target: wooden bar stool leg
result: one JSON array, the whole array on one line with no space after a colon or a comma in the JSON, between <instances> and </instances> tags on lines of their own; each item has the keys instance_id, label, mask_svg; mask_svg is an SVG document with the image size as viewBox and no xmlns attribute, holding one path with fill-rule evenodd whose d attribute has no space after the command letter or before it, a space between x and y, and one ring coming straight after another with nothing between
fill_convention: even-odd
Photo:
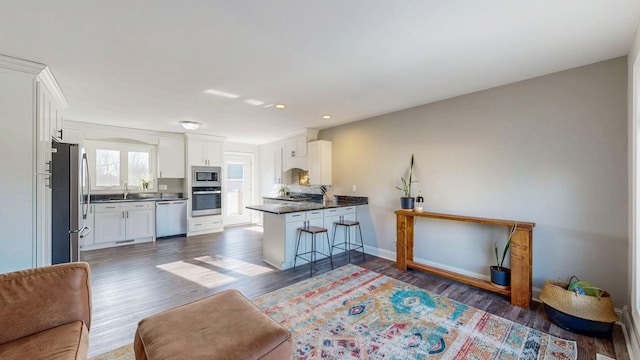
<instances>
[{"instance_id":1,"label":"wooden bar stool leg","mask_svg":"<svg viewBox=\"0 0 640 360\"><path fill-rule=\"evenodd\" d=\"M347 246L345 250L347 251L348 255L348 262L351 263L350 252L350 242L351 244L350 237L350 230L348 226L344 226L345 231L345 235L344 236L346 242L347 240Z\"/></svg>"},{"instance_id":2,"label":"wooden bar stool leg","mask_svg":"<svg viewBox=\"0 0 640 360\"><path fill-rule=\"evenodd\" d=\"M332 271L333 269L333 264L332 260L331 245L329 242L328 232L325 232L326 240L327 240L327 244L329 247L329 255L331 266Z\"/></svg>"},{"instance_id":3,"label":"wooden bar stool leg","mask_svg":"<svg viewBox=\"0 0 640 360\"><path fill-rule=\"evenodd\" d=\"M310 256L311 254L310 263L310 277L312 277L312 275L313 267L316 261L315 244L316 235L314 232L311 237L311 251Z\"/></svg>"},{"instance_id":4,"label":"wooden bar stool leg","mask_svg":"<svg viewBox=\"0 0 640 360\"><path fill-rule=\"evenodd\" d=\"M359 231L361 246L362 251L363 255L363 261L366 261L364 249L363 239L361 229L360 224L357 225Z\"/></svg>"},{"instance_id":5,"label":"wooden bar stool leg","mask_svg":"<svg viewBox=\"0 0 640 360\"><path fill-rule=\"evenodd\" d=\"M295 273L296 263L299 251L300 239L302 234L302 230L298 230L298 236L297 240L295 253L294 258L294 265L293 270Z\"/></svg>"}]
</instances>

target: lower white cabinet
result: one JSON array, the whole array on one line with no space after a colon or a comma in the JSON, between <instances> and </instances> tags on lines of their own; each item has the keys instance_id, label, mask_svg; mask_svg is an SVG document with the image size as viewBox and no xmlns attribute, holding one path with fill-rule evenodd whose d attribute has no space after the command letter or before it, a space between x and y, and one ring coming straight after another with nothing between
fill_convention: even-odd
<instances>
[{"instance_id":1,"label":"lower white cabinet","mask_svg":"<svg viewBox=\"0 0 640 360\"><path fill-rule=\"evenodd\" d=\"M117 245L138 242L154 241L155 237L155 206L154 202L148 201L146 202L114 203L94 204L95 215L94 222L94 245L105 244Z\"/></svg>"},{"instance_id":2,"label":"lower white cabinet","mask_svg":"<svg viewBox=\"0 0 640 360\"><path fill-rule=\"evenodd\" d=\"M311 226L323 227L328 229L329 242L331 244L333 223L339 220L341 215L347 220L356 220L356 206L345 207L305 211L279 215L266 212L264 213L263 222L264 233L263 238L263 260L268 263L282 270L293 267L299 228L304 227L306 221ZM329 256L330 250L324 233L318 233L316 237L316 249ZM304 234L298 249L300 253L311 250L311 234ZM344 233L340 231L336 236L336 243L343 241ZM323 255L317 254L317 260L322 259ZM306 263L303 261L298 261L296 265ZM352 241L356 240L352 232ZM343 251L336 248L337 253Z\"/></svg>"},{"instance_id":3,"label":"lower white cabinet","mask_svg":"<svg viewBox=\"0 0 640 360\"><path fill-rule=\"evenodd\" d=\"M211 215L205 216L193 217L188 220L188 236L216 232L223 230L222 215Z\"/></svg>"}]
</instances>

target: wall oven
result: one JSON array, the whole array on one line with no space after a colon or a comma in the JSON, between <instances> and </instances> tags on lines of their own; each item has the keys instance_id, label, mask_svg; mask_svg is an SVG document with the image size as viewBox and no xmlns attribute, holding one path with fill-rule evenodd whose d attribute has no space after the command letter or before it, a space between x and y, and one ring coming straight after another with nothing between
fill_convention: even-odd
<instances>
[{"instance_id":1,"label":"wall oven","mask_svg":"<svg viewBox=\"0 0 640 360\"><path fill-rule=\"evenodd\" d=\"M194 187L192 189L192 217L221 214L221 186L209 187Z\"/></svg>"},{"instance_id":2,"label":"wall oven","mask_svg":"<svg viewBox=\"0 0 640 360\"><path fill-rule=\"evenodd\" d=\"M201 166L193 166L192 169L192 180L191 187L221 187L221 167Z\"/></svg>"}]
</instances>

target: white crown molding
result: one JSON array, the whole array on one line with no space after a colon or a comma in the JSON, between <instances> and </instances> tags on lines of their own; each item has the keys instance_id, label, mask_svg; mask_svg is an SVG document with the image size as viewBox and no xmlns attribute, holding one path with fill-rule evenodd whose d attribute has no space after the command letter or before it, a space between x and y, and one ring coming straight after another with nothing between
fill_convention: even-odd
<instances>
[{"instance_id":1,"label":"white crown molding","mask_svg":"<svg viewBox=\"0 0 640 360\"><path fill-rule=\"evenodd\" d=\"M0 54L0 67L22 72L34 75L37 75L46 68L46 65L26 60L8 56Z\"/></svg>"},{"instance_id":2,"label":"white crown molding","mask_svg":"<svg viewBox=\"0 0 640 360\"><path fill-rule=\"evenodd\" d=\"M41 83L46 87L53 99L58 105L61 110L68 109L69 105L53 74L49 68L50 67L45 66L45 68L38 74L38 78Z\"/></svg>"},{"instance_id":3,"label":"white crown molding","mask_svg":"<svg viewBox=\"0 0 640 360\"><path fill-rule=\"evenodd\" d=\"M226 141L226 137L213 135L203 134L194 133L188 132L190 133L184 133L185 139L200 140L218 142L224 142Z\"/></svg>"},{"instance_id":4,"label":"white crown molding","mask_svg":"<svg viewBox=\"0 0 640 360\"><path fill-rule=\"evenodd\" d=\"M61 110L67 109L69 105L56 80L50 69L44 64L13 57L0 54L0 67L29 74L36 76L41 83L46 87L53 99Z\"/></svg>"}]
</instances>

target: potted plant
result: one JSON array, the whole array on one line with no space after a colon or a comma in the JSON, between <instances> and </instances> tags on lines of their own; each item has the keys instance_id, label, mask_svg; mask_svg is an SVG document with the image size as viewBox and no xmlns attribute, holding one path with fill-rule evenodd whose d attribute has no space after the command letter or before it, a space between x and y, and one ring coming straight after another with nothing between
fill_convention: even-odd
<instances>
[{"instance_id":1,"label":"potted plant","mask_svg":"<svg viewBox=\"0 0 640 360\"><path fill-rule=\"evenodd\" d=\"M506 255L509 250L511 241L513 236L517 229L517 221L510 230L509 236L507 241L504 246L502 253L502 258L499 257L498 244L494 242L494 249L496 260L497 265L490 267L491 282L495 285L499 287L510 287L510 269L503 266Z\"/></svg>"},{"instance_id":2,"label":"potted plant","mask_svg":"<svg viewBox=\"0 0 640 360\"><path fill-rule=\"evenodd\" d=\"M411 195L411 189L412 183L417 182L412 180L413 169L414 163L414 156L412 153L409 170L408 178L401 177L402 187L396 186L397 189L403 191L404 195L401 199L401 209L413 209L414 205L414 199Z\"/></svg>"}]
</instances>

